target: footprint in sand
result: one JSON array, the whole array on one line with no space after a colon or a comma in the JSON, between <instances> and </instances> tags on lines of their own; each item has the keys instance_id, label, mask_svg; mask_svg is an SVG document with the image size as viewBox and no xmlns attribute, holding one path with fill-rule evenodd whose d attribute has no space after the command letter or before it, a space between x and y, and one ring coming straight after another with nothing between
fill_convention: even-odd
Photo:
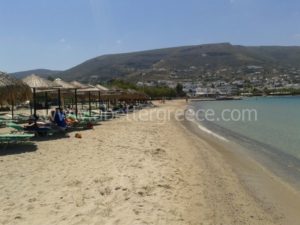
<instances>
[{"instance_id":1,"label":"footprint in sand","mask_svg":"<svg viewBox=\"0 0 300 225\"><path fill-rule=\"evenodd\" d=\"M80 186L82 183L81 181L77 180L72 180L68 182L67 185L67 186L76 187Z\"/></svg>"},{"instance_id":2,"label":"footprint in sand","mask_svg":"<svg viewBox=\"0 0 300 225\"><path fill-rule=\"evenodd\" d=\"M104 196L105 195L109 195L113 192L112 191L110 187L105 187L104 189L100 189L99 191L100 195Z\"/></svg>"},{"instance_id":3,"label":"footprint in sand","mask_svg":"<svg viewBox=\"0 0 300 225\"><path fill-rule=\"evenodd\" d=\"M159 148L156 149L151 151L152 156L154 156L165 155L166 153L167 152L163 149Z\"/></svg>"},{"instance_id":4,"label":"footprint in sand","mask_svg":"<svg viewBox=\"0 0 300 225\"><path fill-rule=\"evenodd\" d=\"M171 189L172 187L170 185L166 184L158 184L157 186L161 188L167 189Z\"/></svg>"}]
</instances>

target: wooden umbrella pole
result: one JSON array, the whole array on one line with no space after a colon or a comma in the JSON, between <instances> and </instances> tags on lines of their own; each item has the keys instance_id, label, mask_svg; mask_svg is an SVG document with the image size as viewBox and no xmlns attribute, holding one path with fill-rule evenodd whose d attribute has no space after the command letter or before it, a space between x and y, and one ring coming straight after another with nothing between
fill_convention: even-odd
<instances>
[{"instance_id":1,"label":"wooden umbrella pole","mask_svg":"<svg viewBox=\"0 0 300 225\"><path fill-rule=\"evenodd\" d=\"M34 114L33 112L34 116L36 116L36 88L33 88L33 108L34 112L33 110Z\"/></svg>"},{"instance_id":2,"label":"wooden umbrella pole","mask_svg":"<svg viewBox=\"0 0 300 225\"><path fill-rule=\"evenodd\" d=\"M61 108L61 92L59 88L58 91L58 108Z\"/></svg>"},{"instance_id":3,"label":"wooden umbrella pole","mask_svg":"<svg viewBox=\"0 0 300 225\"><path fill-rule=\"evenodd\" d=\"M33 113L33 102L31 98L29 101L30 114L32 117Z\"/></svg>"},{"instance_id":4,"label":"wooden umbrella pole","mask_svg":"<svg viewBox=\"0 0 300 225\"><path fill-rule=\"evenodd\" d=\"M89 116L91 116L91 92L89 92Z\"/></svg>"},{"instance_id":5,"label":"wooden umbrella pole","mask_svg":"<svg viewBox=\"0 0 300 225\"><path fill-rule=\"evenodd\" d=\"M12 105L12 120L14 117L14 101L12 97L11 101Z\"/></svg>"},{"instance_id":6,"label":"wooden umbrella pole","mask_svg":"<svg viewBox=\"0 0 300 225\"><path fill-rule=\"evenodd\" d=\"M98 95L99 109L99 113L101 113L101 101L100 103L101 99L101 94L99 90Z\"/></svg>"},{"instance_id":7,"label":"wooden umbrella pole","mask_svg":"<svg viewBox=\"0 0 300 225\"><path fill-rule=\"evenodd\" d=\"M45 103L46 111L46 115L48 115L48 107L49 109L48 104L48 94L49 93L45 92Z\"/></svg>"},{"instance_id":8,"label":"wooden umbrella pole","mask_svg":"<svg viewBox=\"0 0 300 225\"><path fill-rule=\"evenodd\" d=\"M75 89L75 114L77 119L78 113L78 108L77 95L77 89Z\"/></svg>"}]
</instances>

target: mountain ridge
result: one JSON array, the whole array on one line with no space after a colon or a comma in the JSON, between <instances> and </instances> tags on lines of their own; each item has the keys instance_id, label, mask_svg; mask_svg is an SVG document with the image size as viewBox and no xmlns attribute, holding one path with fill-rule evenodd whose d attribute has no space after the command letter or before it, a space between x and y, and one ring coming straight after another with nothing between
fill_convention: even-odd
<instances>
[{"instance_id":1,"label":"mountain ridge","mask_svg":"<svg viewBox=\"0 0 300 225\"><path fill-rule=\"evenodd\" d=\"M63 71L56 70L42 69L34 69L32 70L23 71L11 73L9 74L13 76L16 78L21 79L32 74L36 74L42 77L47 78L48 76L52 76L57 75Z\"/></svg>"},{"instance_id":2,"label":"mountain ridge","mask_svg":"<svg viewBox=\"0 0 300 225\"><path fill-rule=\"evenodd\" d=\"M284 72L292 68L300 69L300 46L251 46L233 45L229 43L218 43L214 44L196 45L173 47L116 54L108 54L89 59L71 68L64 71L54 71L54 75L62 78L68 81L77 80L84 82L97 82L106 81L117 78L135 82L143 78L148 80L169 79L200 79L203 74L209 76L223 70L224 76L239 76L239 71L243 71L248 66L254 65L260 67L264 67L264 75L272 74L274 70Z\"/></svg>"}]
</instances>

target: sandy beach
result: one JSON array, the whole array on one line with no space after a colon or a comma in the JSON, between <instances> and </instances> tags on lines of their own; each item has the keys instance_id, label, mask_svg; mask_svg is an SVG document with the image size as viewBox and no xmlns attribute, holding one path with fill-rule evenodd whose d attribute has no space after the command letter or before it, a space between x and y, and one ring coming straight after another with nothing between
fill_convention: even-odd
<instances>
[{"instance_id":1,"label":"sandy beach","mask_svg":"<svg viewBox=\"0 0 300 225\"><path fill-rule=\"evenodd\" d=\"M152 121L139 121L134 114L101 123L92 130L80 131L81 139L75 138L75 132L70 133L70 137L50 140L39 139L35 147L18 148L2 150L0 158L0 225L20 224L25 225L81 224L102 225L108 224L123 225L140 225L144 224L167 225L175 224L186 225L226 225L245 224L254 225L289 224L299 224L300 216L292 212L299 212L298 195L283 184L279 191L287 202L271 203L267 204L246 185L249 180L242 180L236 170L243 165L230 161L221 145L210 142L186 128L183 123L175 120L173 116L176 109L185 107L185 101L169 101L165 104L158 104L157 108L144 109L151 117ZM157 109L171 111L171 119L166 121L157 116ZM281 207L292 201L293 209L290 216L278 206L282 203ZM256 172L261 173L262 169L257 166ZM275 186L280 182L272 178Z\"/></svg>"}]
</instances>

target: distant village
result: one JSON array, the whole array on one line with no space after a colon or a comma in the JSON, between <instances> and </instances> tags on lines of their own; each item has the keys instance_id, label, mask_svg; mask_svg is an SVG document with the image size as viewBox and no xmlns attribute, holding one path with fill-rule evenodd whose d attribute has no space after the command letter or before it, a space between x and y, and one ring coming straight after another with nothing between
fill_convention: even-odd
<instances>
[{"instance_id":1,"label":"distant village","mask_svg":"<svg viewBox=\"0 0 300 225\"><path fill-rule=\"evenodd\" d=\"M172 70L164 68L156 68L149 72L153 74L156 72L169 74L169 78L162 80L147 80L147 72L143 73L142 79L135 84L140 87L153 87L162 86L171 88L175 88L179 83L182 87L182 89L189 97L207 97L220 95L229 96L250 96L273 95L283 95L300 94L300 68L264 68L263 66L251 65L247 65L235 70L229 67L214 70L210 69L197 68L193 65L187 69L177 70Z\"/></svg>"}]
</instances>

